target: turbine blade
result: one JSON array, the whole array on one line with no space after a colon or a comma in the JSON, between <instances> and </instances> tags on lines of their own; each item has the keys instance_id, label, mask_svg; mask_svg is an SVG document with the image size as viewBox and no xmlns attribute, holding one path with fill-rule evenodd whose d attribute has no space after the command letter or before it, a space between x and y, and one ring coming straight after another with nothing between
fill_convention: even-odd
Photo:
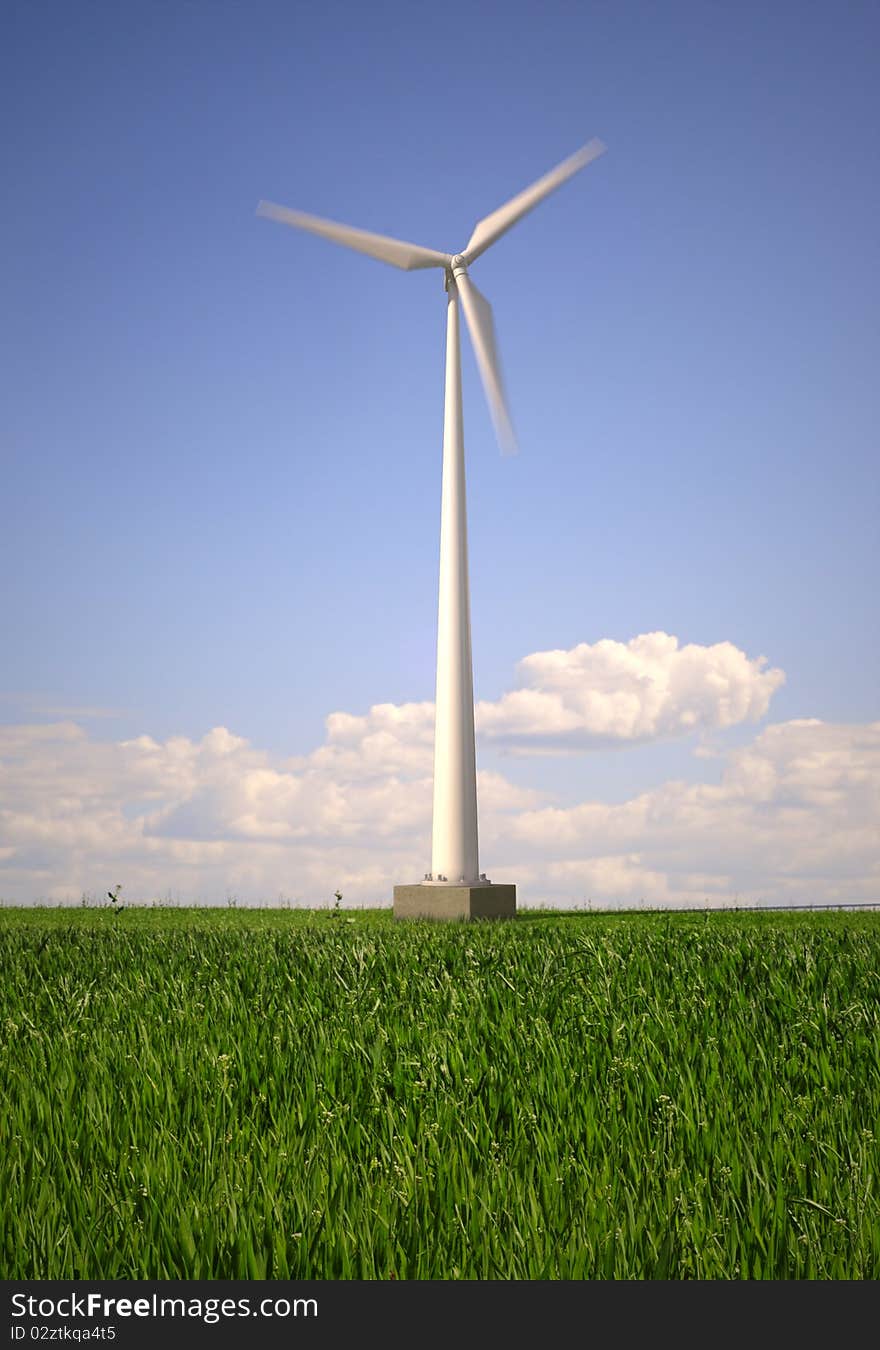
<instances>
[{"instance_id":1,"label":"turbine blade","mask_svg":"<svg viewBox=\"0 0 880 1350\"><path fill-rule=\"evenodd\" d=\"M447 267L452 259L450 255L290 209L267 201L261 201L257 208L257 214L313 233L404 270L412 270L431 267Z\"/></svg>"},{"instance_id":2,"label":"turbine blade","mask_svg":"<svg viewBox=\"0 0 880 1350\"><path fill-rule=\"evenodd\" d=\"M478 257L524 216L577 172L602 154L606 148L600 139L595 138L530 186L525 189L476 225L469 242L462 255L468 265Z\"/></svg>"},{"instance_id":3,"label":"turbine blade","mask_svg":"<svg viewBox=\"0 0 880 1350\"><path fill-rule=\"evenodd\" d=\"M456 278L460 296L496 434L502 453L513 454L517 452L517 444L507 404L497 349L493 316L490 305L466 273L460 273Z\"/></svg>"}]
</instances>

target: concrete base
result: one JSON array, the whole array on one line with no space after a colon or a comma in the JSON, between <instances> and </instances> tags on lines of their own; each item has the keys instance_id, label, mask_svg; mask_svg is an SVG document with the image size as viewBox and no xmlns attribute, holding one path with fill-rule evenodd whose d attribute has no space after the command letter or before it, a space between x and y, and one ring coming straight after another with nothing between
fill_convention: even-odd
<instances>
[{"instance_id":1,"label":"concrete base","mask_svg":"<svg viewBox=\"0 0 880 1350\"><path fill-rule=\"evenodd\" d=\"M393 911L395 919L425 918L439 920L454 920L513 917L516 913L516 886L511 884L458 885L431 883L426 884L399 885L394 887Z\"/></svg>"}]
</instances>

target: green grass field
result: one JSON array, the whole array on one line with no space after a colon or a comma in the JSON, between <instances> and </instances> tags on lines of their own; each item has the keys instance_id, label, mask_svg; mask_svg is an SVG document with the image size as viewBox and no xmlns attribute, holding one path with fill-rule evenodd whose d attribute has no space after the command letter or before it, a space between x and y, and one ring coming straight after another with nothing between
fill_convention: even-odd
<instances>
[{"instance_id":1,"label":"green grass field","mask_svg":"<svg viewBox=\"0 0 880 1350\"><path fill-rule=\"evenodd\" d=\"M0 1132L1 1276L6 1279L289 1278L324 1279L880 1279L880 916L872 914L524 914L505 924L395 925L388 912L141 909L113 915L109 909L0 909Z\"/></svg>"}]
</instances>

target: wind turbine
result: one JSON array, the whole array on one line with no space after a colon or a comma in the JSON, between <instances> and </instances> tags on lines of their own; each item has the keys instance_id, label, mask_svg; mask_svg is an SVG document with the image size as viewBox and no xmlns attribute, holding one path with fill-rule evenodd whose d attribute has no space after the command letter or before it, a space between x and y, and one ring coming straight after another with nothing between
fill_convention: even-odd
<instances>
[{"instance_id":1,"label":"wind turbine","mask_svg":"<svg viewBox=\"0 0 880 1350\"><path fill-rule=\"evenodd\" d=\"M395 887L394 910L397 917L431 916L445 918L500 916L515 913L515 885L493 885L479 871L473 692L460 353L459 300L464 313L501 451L515 451L516 445L498 360L491 307L468 275L470 265L533 208L606 149L602 142L595 138L477 224L463 252L452 255L262 201L256 210L260 215L315 234L406 271L435 267L443 270L447 300L447 320L435 722L432 863L423 883Z\"/></svg>"}]
</instances>

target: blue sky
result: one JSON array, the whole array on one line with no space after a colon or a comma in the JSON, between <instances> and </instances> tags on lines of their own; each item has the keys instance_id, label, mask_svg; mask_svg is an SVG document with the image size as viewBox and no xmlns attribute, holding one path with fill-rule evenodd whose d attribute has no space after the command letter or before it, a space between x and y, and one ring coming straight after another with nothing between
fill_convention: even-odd
<instances>
[{"instance_id":1,"label":"blue sky","mask_svg":"<svg viewBox=\"0 0 880 1350\"><path fill-rule=\"evenodd\" d=\"M468 346L463 356L476 698L498 704L516 685L524 657L665 633L701 654L728 643L743 659L723 667L745 697L741 716L717 711L718 661L705 655L691 734L666 713L614 731L592 723L571 743L524 755L500 732L478 742L478 766L523 795L485 833L483 860L500 881L519 866L532 901L683 899L696 893L628 835L623 851L558 857L530 815L603 804L623 808L675 783L718 789L773 727L789 727L785 765L810 761L808 721L835 765L835 817L810 814L833 788L811 781L798 788L808 836L877 823L865 789L864 728L878 719L878 418L879 10L870 3L652 4L292 4L11 5L1 59L4 260L1 724L11 739L3 762L0 897L65 898L124 881L132 895L332 897L339 875L364 904L429 865L429 820L402 816L384 851L353 859L352 822L368 833L363 764L321 824L300 819L293 779L316 772L329 714L431 702L434 676L444 325L443 283L435 272L405 274L254 216L260 197L451 252L464 246L474 222L596 134L609 150L475 263L474 279L492 303L521 455L500 459ZM845 850L783 885L790 835L743 870L700 865L718 895L879 897L876 851L852 878ZM221 726L245 758L230 778L273 772L288 813L270 825L224 797L211 770L178 781L167 761L185 741L192 765L215 753L203 739ZM147 785L130 763L139 737L165 748ZM758 657L786 678L761 686ZM629 674L657 688L658 666ZM600 679L590 658L578 678Z\"/></svg>"}]
</instances>

